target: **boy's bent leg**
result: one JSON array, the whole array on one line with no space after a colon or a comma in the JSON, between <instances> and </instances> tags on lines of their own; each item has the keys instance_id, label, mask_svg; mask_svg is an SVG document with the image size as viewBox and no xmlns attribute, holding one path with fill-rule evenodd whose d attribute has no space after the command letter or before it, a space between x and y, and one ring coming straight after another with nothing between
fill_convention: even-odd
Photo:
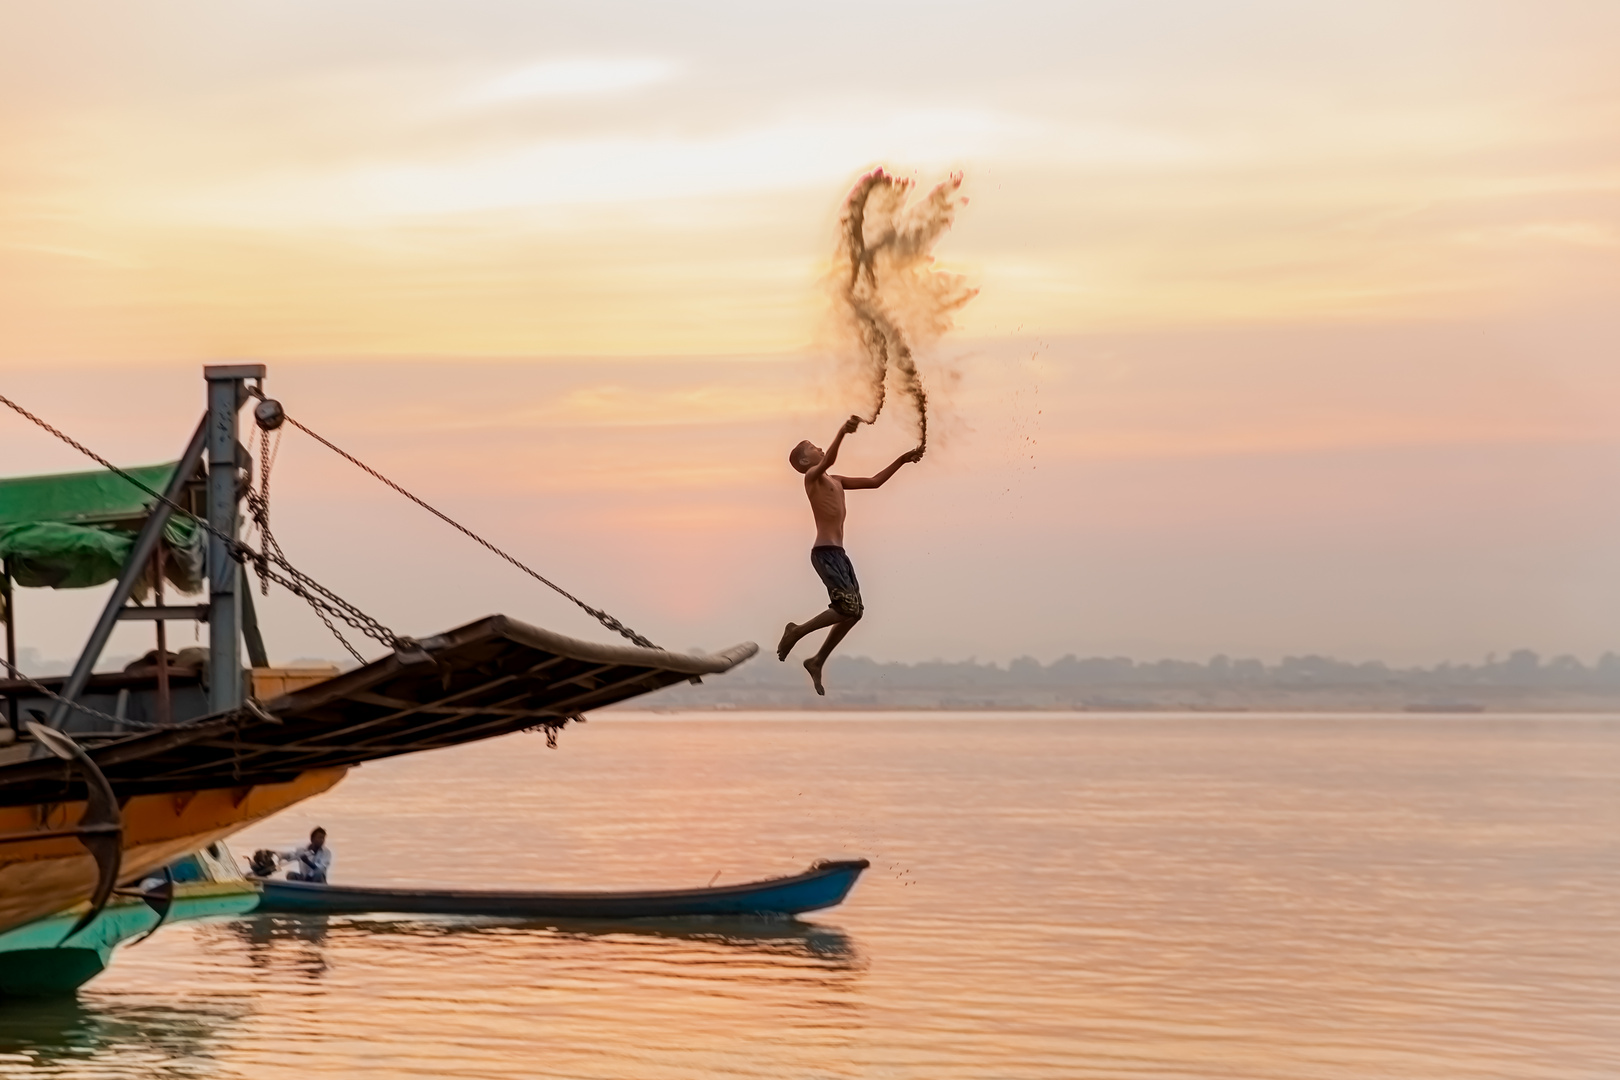
<instances>
[{"instance_id":1,"label":"boy's bent leg","mask_svg":"<svg viewBox=\"0 0 1620 1080\"><path fill-rule=\"evenodd\" d=\"M840 617L827 636L817 654L803 663L811 677L817 694L824 696L825 692L822 680L822 673L826 662L832 651L854 627L859 621L859 616L854 617Z\"/></svg>"},{"instance_id":2,"label":"boy's bent leg","mask_svg":"<svg viewBox=\"0 0 1620 1080\"><path fill-rule=\"evenodd\" d=\"M832 608L829 608L805 624L788 623L779 644L777 652L779 661L784 661L798 641L810 633L834 624L844 617Z\"/></svg>"}]
</instances>

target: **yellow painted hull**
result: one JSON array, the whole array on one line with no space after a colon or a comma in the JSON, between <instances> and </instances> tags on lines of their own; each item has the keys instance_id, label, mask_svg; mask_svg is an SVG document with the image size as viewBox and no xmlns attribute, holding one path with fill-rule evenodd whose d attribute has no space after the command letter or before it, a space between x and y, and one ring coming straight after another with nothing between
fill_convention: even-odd
<instances>
[{"instance_id":1,"label":"yellow painted hull","mask_svg":"<svg viewBox=\"0 0 1620 1080\"><path fill-rule=\"evenodd\" d=\"M347 773L347 767L307 770L292 781L243 787L133 796L122 806L125 840L120 881L135 880L186 854L232 834L247 825L331 788ZM0 845L0 932L63 910L90 897L97 879L95 861L73 837ZM65 827L76 823L85 810L83 801L41 805L0 808L0 834Z\"/></svg>"}]
</instances>

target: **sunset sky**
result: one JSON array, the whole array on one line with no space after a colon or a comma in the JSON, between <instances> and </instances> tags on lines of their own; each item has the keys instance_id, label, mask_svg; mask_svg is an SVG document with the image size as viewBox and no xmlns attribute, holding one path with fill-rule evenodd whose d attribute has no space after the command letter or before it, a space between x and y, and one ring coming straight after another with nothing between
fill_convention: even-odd
<instances>
[{"instance_id":1,"label":"sunset sky","mask_svg":"<svg viewBox=\"0 0 1620 1080\"><path fill-rule=\"evenodd\" d=\"M785 451L802 436L825 440L857 400L824 350L825 275L841 195L874 164L929 182L961 169L969 202L939 255L982 290L923 364L942 407L938 447L884 491L853 496L849 543L871 610L848 649L884 658L1327 653L1402 661L1469 659L1522 646L1591 658L1620 644L1620 254L1620 4L1602 2L1104 2L963 4L119 3L0 4L0 386L100 450L135 463L175 457L201 402L200 362L263 359L288 410L666 645L715 647L774 637L823 602L806 560L810 523ZM591 637L599 633L465 542L290 434L278 467L277 507L289 555L405 633L428 633L497 610ZM99 592L23 598L24 640L52 657L73 653ZM39 432L0 415L0 475L80 467ZM267 617L277 658L340 654L307 612L272 596ZM907 445L898 418L853 439L845 468L879 467Z\"/></svg>"}]
</instances>

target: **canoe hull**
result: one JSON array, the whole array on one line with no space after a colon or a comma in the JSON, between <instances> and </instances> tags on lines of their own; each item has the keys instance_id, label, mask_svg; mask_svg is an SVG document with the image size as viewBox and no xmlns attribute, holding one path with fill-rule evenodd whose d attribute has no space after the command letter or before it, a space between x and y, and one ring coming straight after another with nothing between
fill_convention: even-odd
<instances>
[{"instance_id":1,"label":"canoe hull","mask_svg":"<svg viewBox=\"0 0 1620 1080\"><path fill-rule=\"evenodd\" d=\"M821 862L799 875L737 885L697 889L627 892L536 892L367 888L265 880L258 912L313 914L349 914L374 913L473 916L522 919L552 918L588 920L743 915L788 916L826 908L841 903L869 863L864 860Z\"/></svg>"}]
</instances>

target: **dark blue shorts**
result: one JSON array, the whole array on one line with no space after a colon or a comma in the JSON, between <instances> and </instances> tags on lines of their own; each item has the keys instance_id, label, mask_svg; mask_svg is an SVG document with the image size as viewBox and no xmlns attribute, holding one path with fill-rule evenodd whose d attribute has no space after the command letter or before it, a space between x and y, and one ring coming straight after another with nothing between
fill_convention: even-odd
<instances>
[{"instance_id":1,"label":"dark blue shorts","mask_svg":"<svg viewBox=\"0 0 1620 1080\"><path fill-rule=\"evenodd\" d=\"M864 610L858 582L851 562L843 547L831 545L817 545L810 550L812 565L827 588L831 608L846 618L860 618Z\"/></svg>"}]
</instances>

